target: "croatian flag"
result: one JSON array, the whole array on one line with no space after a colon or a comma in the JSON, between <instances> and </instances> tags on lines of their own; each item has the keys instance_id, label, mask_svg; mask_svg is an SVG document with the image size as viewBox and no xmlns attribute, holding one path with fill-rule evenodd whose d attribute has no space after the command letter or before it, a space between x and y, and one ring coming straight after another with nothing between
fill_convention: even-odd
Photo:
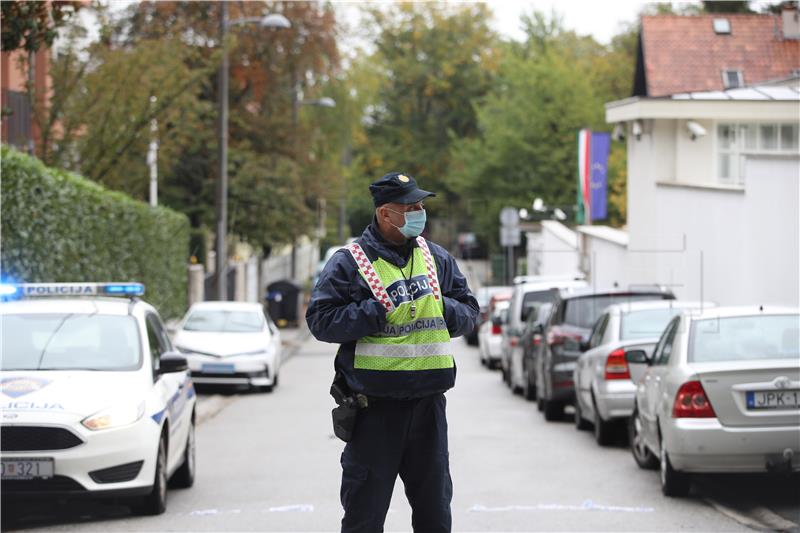
<instances>
[{"instance_id":1,"label":"croatian flag","mask_svg":"<svg viewBox=\"0 0 800 533\"><path fill-rule=\"evenodd\" d=\"M588 129L581 129L578 134L578 208L578 223L590 223L595 220L605 219L607 215L607 167L610 145L610 134L601 132L595 133Z\"/></svg>"}]
</instances>

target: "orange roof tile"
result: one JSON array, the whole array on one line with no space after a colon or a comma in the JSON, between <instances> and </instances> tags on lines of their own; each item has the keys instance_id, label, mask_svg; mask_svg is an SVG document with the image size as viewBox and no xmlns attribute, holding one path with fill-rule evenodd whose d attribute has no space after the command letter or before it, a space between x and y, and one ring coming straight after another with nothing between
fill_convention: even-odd
<instances>
[{"instance_id":1,"label":"orange roof tile","mask_svg":"<svg viewBox=\"0 0 800 533\"><path fill-rule=\"evenodd\" d=\"M787 78L800 68L800 40L784 38L781 29L781 16L768 14L710 14L693 16L665 15L641 16L641 54L643 54L646 86L645 96L654 97L692 91L724 90L722 70L741 70L744 85L751 85L766 81ZM731 34L715 34L712 21L717 18L727 18L730 22ZM642 95L640 87L634 91ZM642 69L640 61L636 70ZM637 80L641 73L637 71Z\"/></svg>"}]
</instances>

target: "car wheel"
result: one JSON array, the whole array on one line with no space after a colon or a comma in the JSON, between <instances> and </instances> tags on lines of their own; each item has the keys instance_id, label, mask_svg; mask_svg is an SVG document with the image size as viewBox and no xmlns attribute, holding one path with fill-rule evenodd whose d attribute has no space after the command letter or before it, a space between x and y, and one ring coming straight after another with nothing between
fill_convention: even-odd
<instances>
[{"instance_id":1,"label":"car wheel","mask_svg":"<svg viewBox=\"0 0 800 533\"><path fill-rule=\"evenodd\" d=\"M613 443L615 425L611 422L603 420L597 407L596 401L595 403L593 399L594 405L593 429L596 442L601 446L607 446Z\"/></svg>"},{"instance_id":2,"label":"car wheel","mask_svg":"<svg viewBox=\"0 0 800 533\"><path fill-rule=\"evenodd\" d=\"M544 409L544 405L547 401L541 396L538 388L536 388L536 396L537 410L542 413Z\"/></svg>"},{"instance_id":3,"label":"car wheel","mask_svg":"<svg viewBox=\"0 0 800 533\"><path fill-rule=\"evenodd\" d=\"M526 400L530 401L534 401L537 395L536 391L535 380L532 380L529 372L526 369L524 372L525 377L523 381L523 395Z\"/></svg>"},{"instance_id":4,"label":"car wheel","mask_svg":"<svg viewBox=\"0 0 800 533\"><path fill-rule=\"evenodd\" d=\"M628 436L632 454L638 466L643 469L654 469L658 466L659 462L658 458L650 451L645 442L642 432L642 425L638 410L634 410L633 414L628 421Z\"/></svg>"},{"instance_id":5,"label":"car wheel","mask_svg":"<svg viewBox=\"0 0 800 533\"><path fill-rule=\"evenodd\" d=\"M544 416L545 420L550 421L558 421L563 419L564 413L564 404L562 403L551 400L546 400L543 408Z\"/></svg>"},{"instance_id":6,"label":"car wheel","mask_svg":"<svg viewBox=\"0 0 800 533\"><path fill-rule=\"evenodd\" d=\"M503 366L501 361L501 368L502 380L509 388L511 385L510 376L510 372Z\"/></svg>"},{"instance_id":7,"label":"car wheel","mask_svg":"<svg viewBox=\"0 0 800 533\"><path fill-rule=\"evenodd\" d=\"M686 497L689 493L691 484L689 475L685 473L674 470L669 460L668 454L662 441L661 445L660 460L660 476L662 492L665 496L672 497Z\"/></svg>"},{"instance_id":8,"label":"car wheel","mask_svg":"<svg viewBox=\"0 0 800 533\"><path fill-rule=\"evenodd\" d=\"M579 400L576 398L574 409L575 410L574 417L575 426L577 430L581 431L589 429L590 425L588 421L583 417L582 411Z\"/></svg>"},{"instance_id":9,"label":"car wheel","mask_svg":"<svg viewBox=\"0 0 800 533\"><path fill-rule=\"evenodd\" d=\"M193 415L187 437L183 463L176 471L171 480L171 485L177 488L189 488L193 486L195 478L196 466L196 452L195 429L195 421Z\"/></svg>"},{"instance_id":10,"label":"car wheel","mask_svg":"<svg viewBox=\"0 0 800 533\"><path fill-rule=\"evenodd\" d=\"M166 509L167 491L167 443L166 438L163 434L160 439L159 444L156 461L156 467L152 491L142 499L141 503L133 507L133 513L141 515L158 515L163 514Z\"/></svg>"}]
</instances>

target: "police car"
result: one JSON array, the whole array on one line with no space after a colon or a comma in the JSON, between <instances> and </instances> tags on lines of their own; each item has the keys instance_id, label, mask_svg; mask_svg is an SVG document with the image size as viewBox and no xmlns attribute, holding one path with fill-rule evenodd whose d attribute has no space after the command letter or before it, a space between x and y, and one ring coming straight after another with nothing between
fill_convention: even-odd
<instances>
[{"instance_id":1,"label":"police car","mask_svg":"<svg viewBox=\"0 0 800 533\"><path fill-rule=\"evenodd\" d=\"M156 309L139 299L145 287L137 283L52 283L44 284L0 285L0 325L2 348L0 363L0 451L3 498L40 495L129 497L135 513L160 514L166 509L167 481L178 487L192 487L195 475L195 392L187 370L186 358L174 351Z\"/></svg>"}]
</instances>

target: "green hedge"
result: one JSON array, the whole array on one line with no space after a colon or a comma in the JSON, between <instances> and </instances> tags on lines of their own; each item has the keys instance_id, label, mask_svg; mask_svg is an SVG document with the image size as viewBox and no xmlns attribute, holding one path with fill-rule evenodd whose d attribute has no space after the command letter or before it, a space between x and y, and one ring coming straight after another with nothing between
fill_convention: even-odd
<instances>
[{"instance_id":1,"label":"green hedge","mask_svg":"<svg viewBox=\"0 0 800 533\"><path fill-rule=\"evenodd\" d=\"M0 271L4 280L23 282L139 281L146 285L145 300L157 307L164 318L181 316L187 303L187 255L189 248L189 221L184 215L163 207L153 208L122 193L108 190L96 183L69 172L47 167L39 160L3 146L1 150L0 203Z\"/></svg>"}]
</instances>

